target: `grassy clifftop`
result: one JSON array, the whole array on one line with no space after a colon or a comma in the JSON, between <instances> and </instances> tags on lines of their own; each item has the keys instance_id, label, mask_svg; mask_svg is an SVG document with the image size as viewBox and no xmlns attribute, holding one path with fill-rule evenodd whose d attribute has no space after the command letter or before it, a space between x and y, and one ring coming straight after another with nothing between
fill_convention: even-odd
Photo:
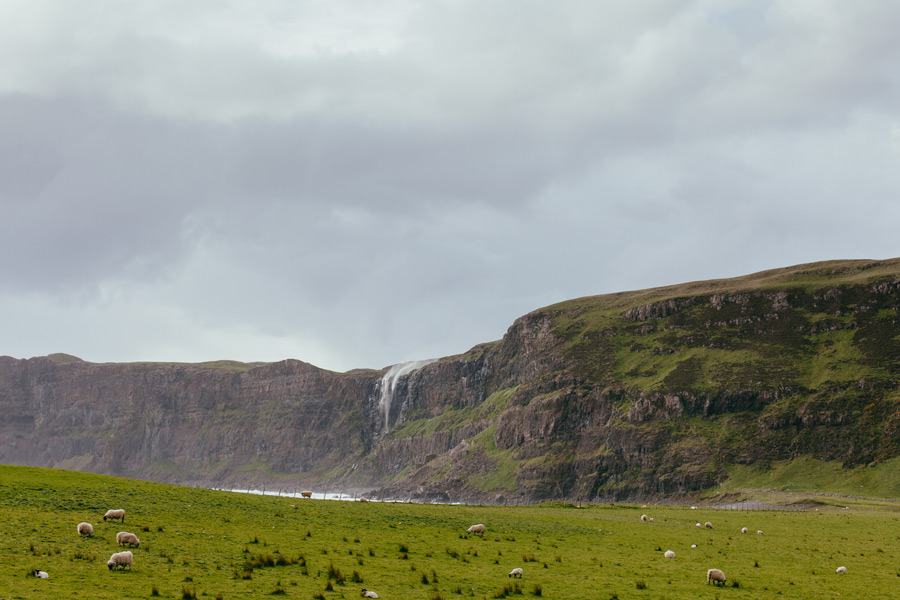
<instances>
[{"instance_id":1,"label":"grassy clifftop","mask_svg":"<svg viewBox=\"0 0 900 600\"><path fill-rule=\"evenodd\" d=\"M893 379L900 373L900 313L897 309L900 284L900 258L886 261L834 261L789 267L730 279L700 282L572 300L543 309L552 317L553 332L562 339L578 373L600 383L622 383L648 390L687 391L794 388L819 389L859 379Z\"/></svg>"}]
</instances>

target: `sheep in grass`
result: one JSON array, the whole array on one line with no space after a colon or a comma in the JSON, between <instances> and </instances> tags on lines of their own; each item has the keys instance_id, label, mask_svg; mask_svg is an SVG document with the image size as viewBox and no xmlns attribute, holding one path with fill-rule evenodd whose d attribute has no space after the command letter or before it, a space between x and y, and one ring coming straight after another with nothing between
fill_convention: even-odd
<instances>
[{"instance_id":1,"label":"sheep in grass","mask_svg":"<svg viewBox=\"0 0 900 600\"><path fill-rule=\"evenodd\" d=\"M522 578L523 573L523 569L521 568L515 568L509 573L509 577L513 578L518 577L518 578Z\"/></svg>"},{"instance_id":2,"label":"sheep in grass","mask_svg":"<svg viewBox=\"0 0 900 600\"><path fill-rule=\"evenodd\" d=\"M641 521L646 522L648 521L648 515L644 514L642 514L640 518Z\"/></svg>"},{"instance_id":3,"label":"sheep in grass","mask_svg":"<svg viewBox=\"0 0 900 600\"><path fill-rule=\"evenodd\" d=\"M80 536L84 537L88 537L93 535L93 528L91 524L86 522L82 522L77 525L77 530Z\"/></svg>"},{"instance_id":4,"label":"sheep in grass","mask_svg":"<svg viewBox=\"0 0 900 600\"><path fill-rule=\"evenodd\" d=\"M846 574L847 570L848 569L844 566L841 566L836 569L836 573L839 574Z\"/></svg>"},{"instance_id":5,"label":"sheep in grass","mask_svg":"<svg viewBox=\"0 0 900 600\"><path fill-rule=\"evenodd\" d=\"M743 534L747 534L748 532L749 531L747 527L743 527L741 530L742 535Z\"/></svg>"},{"instance_id":6,"label":"sheep in grass","mask_svg":"<svg viewBox=\"0 0 900 600\"><path fill-rule=\"evenodd\" d=\"M711 582L715 585L719 584L724 585L726 581L725 575L720 569L712 568L707 571L707 585Z\"/></svg>"},{"instance_id":7,"label":"sheep in grass","mask_svg":"<svg viewBox=\"0 0 900 600\"><path fill-rule=\"evenodd\" d=\"M34 569L33 573L34 577L39 578L45 579L49 578L49 574L43 571L38 569Z\"/></svg>"},{"instance_id":8,"label":"sheep in grass","mask_svg":"<svg viewBox=\"0 0 900 600\"><path fill-rule=\"evenodd\" d=\"M117 533L116 540L118 545L128 545L132 547L137 547L140 545L140 541L134 533L124 532Z\"/></svg>"},{"instance_id":9,"label":"sheep in grass","mask_svg":"<svg viewBox=\"0 0 900 600\"><path fill-rule=\"evenodd\" d=\"M764 533L760 530L757 530L757 535L761 535Z\"/></svg>"},{"instance_id":10,"label":"sheep in grass","mask_svg":"<svg viewBox=\"0 0 900 600\"><path fill-rule=\"evenodd\" d=\"M313 493L312 491L302 491L301 493L301 497L306 498L311 498Z\"/></svg>"},{"instance_id":11,"label":"sheep in grass","mask_svg":"<svg viewBox=\"0 0 900 600\"><path fill-rule=\"evenodd\" d=\"M654 518L652 517L651 517L647 520L652 523L653 521L654 523Z\"/></svg>"},{"instance_id":12,"label":"sheep in grass","mask_svg":"<svg viewBox=\"0 0 900 600\"><path fill-rule=\"evenodd\" d=\"M664 557L667 558L675 558L676 556L675 552L671 550L668 550L664 553Z\"/></svg>"},{"instance_id":13,"label":"sheep in grass","mask_svg":"<svg viewBox=\"0 0 900 600\"><path fill-rule=\"evenodd\" d=\"M366 588L362 588L361 598L362 597L377 599L378 597L377 593L371 590L367 590Z\"/></svg>"},{"instance_id":14,"label":"sheep in grass","mask_svg":"<svg viewBox=\"0 0 900 600\"><path fill-rule=\"evenodd\" d=\"M109 509L103 517L103 521L112 520L119 520L124 523L125 514L125 510L121 509Z\"/></svg>"},{"instance_id":15,"label":"sheep in grass","mask_svg":"<svg viewBox=\"0 0 900 600\"><path fill-rule=\"evenodd\" d=\"M485 530L485 524L476 524L471 526L467 529L467 533L472 534L484 534Z\"/></svg>"},{"instance_id":16,"label":"sheep in grass","mask_svg":"<svg viewBox=\"0 0 900 600\"><path fill-rule=\"evenodd\" d=\"M696 527L699 527L697 528L701 527L701 523L697 522L696 525Z\"/></svg>"},{"instance_id":17,"label":"sheep in grass","mask_svg":"<svg viewBox=\"0 0 900 600\"><path fill-rule=\"evenodd\" d=\"M123 551L112 554L107 564L109 570L116 570L120 567L123 569L127 567L133 567L133 555L131 551Z\"/></svg>"},{"instance_id":18,"label":"sheep in grass","mask_svg":"<svg viewBox=\"0 0 900 600\"><path fill-rule=\"evenodd\" d=\"M704 525L704 527L710 529L712 528L712 524L710 522L706 522Z\"/></svg>"}]
</instances>

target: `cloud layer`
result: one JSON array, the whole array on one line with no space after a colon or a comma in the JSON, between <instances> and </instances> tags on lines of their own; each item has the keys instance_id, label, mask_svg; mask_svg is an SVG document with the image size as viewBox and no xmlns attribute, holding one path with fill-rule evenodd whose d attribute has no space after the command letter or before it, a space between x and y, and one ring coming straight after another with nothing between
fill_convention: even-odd
<instances>
[{"instance_id":1,"label":"cloud layer","mask_svg":"<svg viewBox=\"0 0 900 600\"><path fill-rule=\"evenodd\" d=\"M806 261L898 255L895 232L900 221L900 71L900 7L889 3L793 0L563 2L385 1L149 2L14 0L0 4L0 56L14 57L0 75L0 251L5 259L0 294L0 353L21 357L64 351L97 361L299 358L336 371L452 354L501 336L514 318L542 305L579 296L739 274Z\"/></svg>"}]
</instances>

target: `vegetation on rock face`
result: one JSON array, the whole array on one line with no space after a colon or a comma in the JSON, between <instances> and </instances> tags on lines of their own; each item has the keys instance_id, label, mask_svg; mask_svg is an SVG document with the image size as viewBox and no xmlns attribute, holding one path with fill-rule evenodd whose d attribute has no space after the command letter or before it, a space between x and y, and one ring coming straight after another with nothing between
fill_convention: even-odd
<instances>
[{"instance_id":1,"label":"vegetation on rock face","mask_svg":"<svg viewBox=\"0 0 900 600\"><path fill-rule=\"evenodd\" d=\"M128 598L259 598L272 595L300 598L358 598L362 587L375 590L381 598L448 599L538 595L575 600L634 596L637 581L649 596L679 600L715 596L705 582L707 568L716 567L726 572L728 588L717 593L748 598L855 598L863 587L869 600L895 599L899 567L890 559L900 551L897 535L900 519L897 503L867 503L835 497L797 497L797 501L820 508L817 512L737 511L666 506L550 504L520 507L426 505L326 501L215 491L47 469L0 466L0 518L5 524L0 541L0 595L20 599L67 598L98 600ZM139 533L132 570L109 571L105 561L118 549L114 535L122 529ZM127 509L126 525L102 521L102 513L111 506ZM81 520L94 524L94 537L81 538L75 529ZM473 523L485 523L485 535L466 535L466 528ZM515 567L523 568L522 580L511 580L507 574ZM50 574L49 579L36 579L31 573L36 567ZM697 529L695 522L713 522L713 529ZM662 558L666 549L675 550L676 559ZM846 576L835 575L837 566L847 566ZM654 523L640 521L640 514L654 516ZM732 590L732 581L739 581L740 590Z\"/></svg>"},{"instance_id":2,"label":"vegetation on rock face","mask_svg":"<svg viewBox=\"0 0 900 600\"><path fill-rule=\"evenodd\" d=\"M732 465L763 465L805 457L838 462L846 468L900 457L900 259L888 261L834 261L773 270L744 277L578 299L548 307L521 318L503 341L512 362L524 362L522 349L544 348L539 376L521 381L499 416L494 434L499 449L511 450L504 460L518 463L515 487L525 496L583 498L663 495L702 489L725 480ZM406 422L405 432L426 431L437 422L435 418Z\"/></svg>"}]
</instances>

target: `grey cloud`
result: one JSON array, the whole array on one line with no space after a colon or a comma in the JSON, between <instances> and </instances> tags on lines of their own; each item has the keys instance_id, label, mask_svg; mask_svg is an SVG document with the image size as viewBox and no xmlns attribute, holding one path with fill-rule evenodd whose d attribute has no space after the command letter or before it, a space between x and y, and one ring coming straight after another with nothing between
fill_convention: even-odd
<instances>
[{"instance_id":1,"label":"grey cloud","mask_svg":"<svg viewBox=\"0 0 900 600\"><path fill-rule=\"evenodd\" d=\"M355 3L149 3L134 5L90 1L84 12L67 3L7 4L0 19L0 52L22 57L0 76L0 205L0 253L23 258L8 263L0 289L0 311L50 323L83 322L129 332L129 343L112 333L96 336L95 355L55 343L90 339L84 331L41 332L45 353L62 350L101 360L210 358L217 347L243 360L273 359L277 351L332 368L371 366L462 351L475 343L498 337L519 314L570 297L743 273L808 260L896 255L891 234L897 223L897 97L895 7L869 4L734 1L719 5L652 0L614 3L463 2L367 4L360 14L344 15ZM0 339L24 339L22 329L0 325Z\"/></svg>"}]
</instances>

